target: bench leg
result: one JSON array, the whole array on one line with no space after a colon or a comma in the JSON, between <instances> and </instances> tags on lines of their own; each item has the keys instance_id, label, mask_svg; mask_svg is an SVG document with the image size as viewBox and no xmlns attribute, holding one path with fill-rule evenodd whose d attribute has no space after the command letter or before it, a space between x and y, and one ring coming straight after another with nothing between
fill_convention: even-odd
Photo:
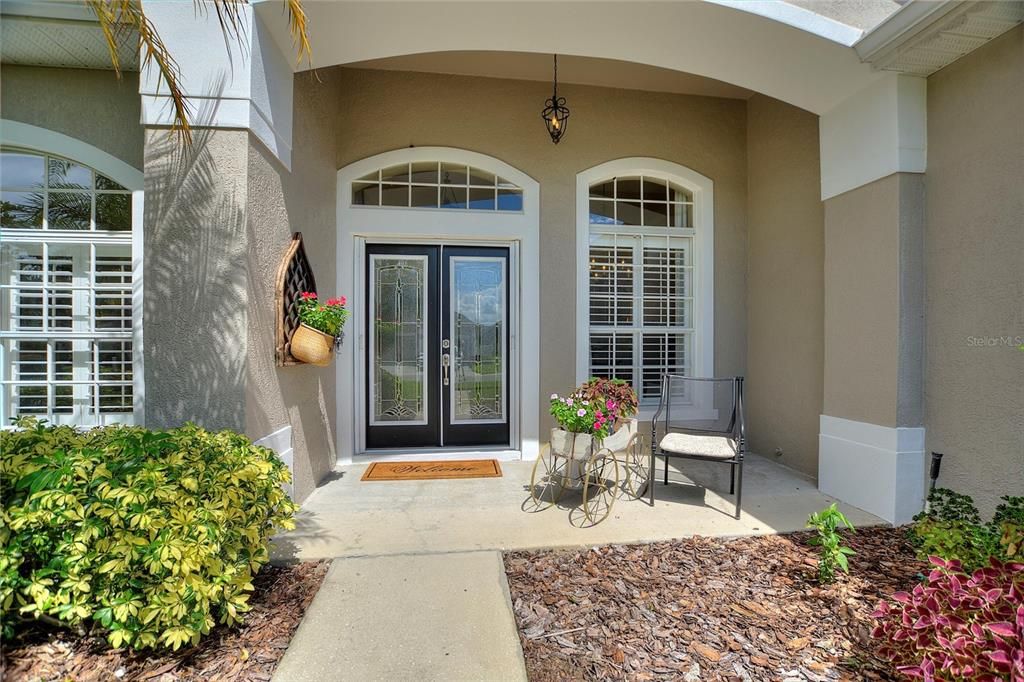
<instances>
[{"instance_id":1,"label":"bench leg","mask_svg":"<svg viewBox=\"0 0 1024 682\"><path fill-rule=\"evenodd\" d=\"M668 486L669 480L669 471L668 467L669 457L666 455L664 458L664 484Z\"/></svg>"},{"instance_id":2,"label":"bench leg","mask_svg":"<svg viewBox=\"0 0 1024 682\"><path fill-rule=\"evenodd\" d=\"M730 495L734 494L735 490L736 476L736 465L732 463L731 468L731 472L730 489L729 493Z\"/></svg>"},{"instance_id":3,"label":"bench leg","mask_svg":"<svg viewBox=\"0 0 1024 682\"><path fill-rule=\"evenodd\" d=\"M743 473L743 464L741 460L738 466L738 479L736 489L736 501L735 518L739 521L741 512L741 501Z\"/></svg>"},{"instance_id":4,"label":"bench leg","mask_svg":"<svg viewBox=\"0 0 1024 682\"><path fill-rule=\"evenodd\" d=\"M655 486L656 468L656 460L653 445L651 449L648 484L650 506L654 506L655 495L654 490Z\"/></svg>"}]
</instances>

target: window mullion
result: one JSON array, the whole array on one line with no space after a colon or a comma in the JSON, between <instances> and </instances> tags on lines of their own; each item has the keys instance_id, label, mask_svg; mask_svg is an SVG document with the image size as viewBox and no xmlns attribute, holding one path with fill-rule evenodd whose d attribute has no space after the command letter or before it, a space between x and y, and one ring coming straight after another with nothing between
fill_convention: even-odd
<instances>
[{"instance_id":1,"label":"window mullion","mask_svg":"<svg viewBox=\"0 0 1024 682\"><path fill-rule=\"evenodd\" d=\"M643 280L645 264L644 259L644 237L635 235L632 239L633 263L633 364L634 389L639 388L638 395L642 392L643 374L643 336L641 331L644 325L643 308L644 293Z\"/></svg>"},{"instance_id":2,"label":"window mullion","mask_svg":"<svg viewBox=\"0 0 1024 682\"><path fill-rule=\"evenodd\" d=\"M90 244L83 248L75 249L72 258L72 282L75 287L72 297L72 329L90 334L94 331L93 311L91 306L93 294L92 283L92 274L95 245ZM94 415L90 408L90 388L87 382L90 380L90 365L92 358L92 344L90 338L72 340L72 378L74 382L72 390L72 398L73 412L76 422L83 423Z\"/></svg>"}]
</instances>

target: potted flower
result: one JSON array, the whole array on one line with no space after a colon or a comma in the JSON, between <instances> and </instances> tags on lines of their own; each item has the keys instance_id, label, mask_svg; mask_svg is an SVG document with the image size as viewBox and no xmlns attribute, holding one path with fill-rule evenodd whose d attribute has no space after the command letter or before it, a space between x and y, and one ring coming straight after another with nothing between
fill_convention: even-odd
<instances>
[{"instance_id":1,"label":"potted flower","mask_svg":"<svg viewBox=\"0 0 1024 682\"><path fill-rule=\"evenodd\" d=\"M584 466L596 449L603 447L616 451L626 448L632 435L637 432L637 420L629 418L636 412L637 397L627 382L593 379L578 387L571 395L563 397L553 393L550 398L550 412L559 425L551 431L551 451L554 456L567 458L571 462L568 473L571 484L580 485Z\"/></svg>"},{"instance_id":2,"label":"potted flower","mask_svg":"<svg viewBox=\"0 0 1024 682\"><path fill-rule=\"evenodd\" d=\"M319 366L326 366L330 364L334 348L339 341L349 312L346 307L346 298L342 296L321 302L315 292L303 292L299 295L298 306L298 313L300 324L291 339L291 354L300 361Z\"/></svg>"}]
</instances>

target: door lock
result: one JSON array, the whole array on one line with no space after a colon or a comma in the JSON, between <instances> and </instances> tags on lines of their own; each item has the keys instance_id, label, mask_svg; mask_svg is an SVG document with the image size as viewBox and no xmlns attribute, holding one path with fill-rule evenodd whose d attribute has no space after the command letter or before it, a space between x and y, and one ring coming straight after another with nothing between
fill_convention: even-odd
<instances>
[{"instance_id":1,"label":"door lock","mask_svg":"<svg viewBox=\"0 0 1024 682\"><path fill-rule=\"evenodd\" d=\"M446 353L442 353L441 359L442 375L442 383L445 387L449 385L449 375L450 357L449 353L445 352Z\"/></svg>"}]
</instances>

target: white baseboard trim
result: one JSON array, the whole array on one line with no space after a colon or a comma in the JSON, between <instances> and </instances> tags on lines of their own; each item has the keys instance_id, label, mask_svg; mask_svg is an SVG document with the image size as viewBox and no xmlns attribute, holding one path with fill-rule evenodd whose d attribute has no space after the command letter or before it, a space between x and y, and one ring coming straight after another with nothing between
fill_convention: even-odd
<instances>
[{"instance_id":1,"label":"white baseboard trim","mask_svg":"<svg viewBox=\"0 0 1024 682\"><path fill-rule=\"evenodd\" d=\"M925 431L923 427L889 427L820 415L818 487L821 492L871 513L893 524L907 523L923 508L926 486Z\"/></svg>"},{"instance_id":2,"label":"white baseboard trim","mask_svg":"<svg viewBox=\"0 0 1024 682\"><path fill-rule=\"evenodd\" d=\"M294 477L294 463L292 440L292 427L289 425L283 427L278 430L259 439L253 441L255 445L268 448L276 452L285 464ZM283 486L289 497L293 496L293 484L288 484Z\"/></svg>"}]
</instances>

